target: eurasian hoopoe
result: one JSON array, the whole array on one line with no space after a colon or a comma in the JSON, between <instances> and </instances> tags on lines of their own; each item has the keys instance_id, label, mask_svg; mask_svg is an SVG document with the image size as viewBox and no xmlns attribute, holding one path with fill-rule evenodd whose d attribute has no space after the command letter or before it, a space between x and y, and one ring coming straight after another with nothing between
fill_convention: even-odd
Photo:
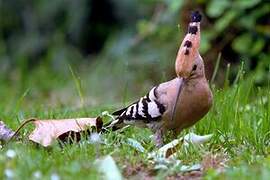
<instances>
[{"instance_id":1,"label":"eurasian hoopoe","mask_svg":"<svg viewBox=\"0 0 270 180\"><path fill-rule=\"evenodd\" d=\"M111 123L108 127L111 127L115 130L122 127L126 124L132 124L145 127L150 127L155 133L156 146L160 146L163 142L163 134L168 130L172 130L176 136L184 128L191 126L203 117L209 110L212 104L212 94L205 76L204 67L204 63L198 51L200 43L200 27L201 15L197 11L192 13L188 31L179 49L175 64L175 69L177 76L176 78L158 85L152 88L149 93L127 107L113 113L113 115L117 115L116 120Z\"/></svg>"}]
</instances>

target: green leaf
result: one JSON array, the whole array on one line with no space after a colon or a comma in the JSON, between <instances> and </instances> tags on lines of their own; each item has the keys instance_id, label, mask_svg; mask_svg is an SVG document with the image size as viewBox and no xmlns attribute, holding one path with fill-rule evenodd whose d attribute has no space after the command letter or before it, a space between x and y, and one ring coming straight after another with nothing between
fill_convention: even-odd
<instances>
[{"instance_id":1,"label":"green leaf","mask_svg":"<svg viewBox=\"0 0 270 180\"><path fill-rule=\"evenodd\" d=\"M251 35L248 33L244 33L246 34L243 34L235 39L232 44L232 48L239 53L245 54L249 54L250 48L250 44L254 43L252 41Z\"/></svg>"},{"instance_id":2,"label":"green leaf","mask_svg":"<svg viewBox=\"0 0 270 180\"><path fill-rule=\"evenodd\" d=\"M181 8L183 4L183 0L170 0L166 2L169 6L170 13L171 12L173 13L179 11L180 7Z\"/></svg>"},{"instance_id":3,"label":"green leaf","mask_svg":"<svg viewBox=\"0 0 270 180\"><path fill-rule=\"evenodd\" d=\"M227 28L230 23L232 22L235 17L237 17L238 13L237 11L231 10L227 12L225 12L227 13L220 18L218 20L215 24L214 26L217 31L220 32Z\"/></svg>"},{"instance_id":4,"label":"green leaf","mask_svg":"<svg viewBox=\"0 0 270 180\"><path fill-rule=\"evenodd\" d=\"M246 9L254 6L260 2L262 0L236 0L235 2L234 0L234 5L239 8L242 9Z\"/></svg>"},{"instance_id":5,"label":"green leaf","mask_svg":"<svg viewBox=\"0 0 270 180\"><path fill-rule=\"evenodd\" d=\"M215 18L221 15L230 4L229 5L229 1L225 0L212 0L209 4L206 9L206 12L210 17Z\"/></svg>"},{"instance_id":6,"label":"green leaf","mask_svg":"<svg viewBox=\"0 0 270 180\"><path fill-rule=\"evenodd\" d=\"M145 152L145 150L143 146L142 147L141 143L134 139L130 138L127 139L127 144L128 144L137 150L141 152Z\"/></svg>"},{"instance_id":7,"label":"green leaf","mask_svg":"<svg viewBox=\"0 0 270 180\"><path fill-rule=\"evenodd\" d=\"M244 27L242 28L253 29L255 28L256 21L256 18L251 14L249 15L243 16L238 20L239 26Z\"/></svg>"},{"instance_id":8,"label":"green leaf","mask_svg":"<svg viewBox=\"0 0 270 180\"><path fill-rule=\"evenodd\" d=\"M211 40L215 35L214 31L204 31L203 34L203 36L201 36L200 51L200 52L204 54L205 53L211 48L211 43L210 45Z\"/></svg>"},{"instance_id":9,"label":"green leaf","mask_svg":"<svg viewBox=\"0 0 270 180\"><path fill-rule=\"evenodd\" d=\"M137 28L140 35L142 35L146 33L147 33L147 32L149 28L149 22L145 20L139 20L137 23Z\"/></svg>"},{"instance_id":10,"label":"green leaf","mask_svg":"<svg viewBox=\"0 0 270 180\"><path fill-rule=\"evenodd\" d=\"M265 44L265 41L264 40L260 38L261 39L258 39L254 42L250 51L251 55L255 55L259 53L260 53L260 52L263 48Z\"/></svg>"}]
</instances>

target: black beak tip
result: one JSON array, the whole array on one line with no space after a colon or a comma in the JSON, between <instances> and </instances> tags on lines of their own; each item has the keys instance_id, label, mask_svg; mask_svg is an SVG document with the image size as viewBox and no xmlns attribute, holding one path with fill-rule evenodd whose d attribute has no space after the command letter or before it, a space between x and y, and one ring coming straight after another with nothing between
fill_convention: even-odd
<instances>
[{"instance_id":1,"label":"black beak tip","mask_svg":"<svg viewBox=\"0 0 270 180\"><path fill-rule=\"evenodd\" d=\"M191 22L200 22L202 18L202 15L198 12L200 11L193 11L191 14Z\"/></svg>"}]
</instances>

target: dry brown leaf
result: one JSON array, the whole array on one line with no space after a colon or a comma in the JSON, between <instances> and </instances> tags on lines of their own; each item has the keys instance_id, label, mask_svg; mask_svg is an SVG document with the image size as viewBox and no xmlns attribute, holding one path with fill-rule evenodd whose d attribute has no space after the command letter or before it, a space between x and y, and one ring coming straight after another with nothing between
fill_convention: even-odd
<instances>
[{"instance_id":1,"label":"dry brown leaf","mask_svg":"<svg viewBox=\"0 0 270 180\"><path fill-rule=\"evenodd\" d=\"M96 127L97 131L101 129L103 124L102 119L99 117L95 118L76 118L72 119L46 120L37 120L31 121L34 123L35 127L34 131L29 135L29 139L32 141L42 145L42 146L46 147L50 145L57 139L60 137L63 139L66 137L68 137L71 132L75 133L75 135L80 132L85 131L91 127Z\"/></svg>"},{"instance_id":2,"label":"dry brown leaf","mask_svg":"<svg viewBox=\"0 0 270 180\"><path fill-rule=\"evenodd\" d=\"M151 152L149 157L152 158L153 158L153 156L165 158L169 158L174 156L177 151L182 144L185 146L189 146L190 143L200 145L198 144L202 144L210 140L212 136L212 134L204 135L203 136L197 135L193 133L190 133L179 139L176 139L165 145L159 149L158 150L157 152L152 153Z\"/></svg>"}]
</instances>

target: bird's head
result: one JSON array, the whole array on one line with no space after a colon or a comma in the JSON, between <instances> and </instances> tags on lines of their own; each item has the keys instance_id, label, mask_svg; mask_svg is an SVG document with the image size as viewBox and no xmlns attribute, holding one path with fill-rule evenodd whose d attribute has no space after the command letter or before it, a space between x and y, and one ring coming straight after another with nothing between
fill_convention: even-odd
<instances>
[{"instance_id":1,"label":"bird's head","mask_svg":"<svg viewBox=\"0 0 270 180\"><path fill-rule=\"evenodd\" d=\"M197 11L193 12L192 11L191 17L190 24L189 22L188 32L182 42L178 52L175 64L175 70L178 77L188 78L194 70L196 63L195 64L196 60L200 55L199 55L200 37L200 28L201 14Z\"/></svg>"}]
</instances>

